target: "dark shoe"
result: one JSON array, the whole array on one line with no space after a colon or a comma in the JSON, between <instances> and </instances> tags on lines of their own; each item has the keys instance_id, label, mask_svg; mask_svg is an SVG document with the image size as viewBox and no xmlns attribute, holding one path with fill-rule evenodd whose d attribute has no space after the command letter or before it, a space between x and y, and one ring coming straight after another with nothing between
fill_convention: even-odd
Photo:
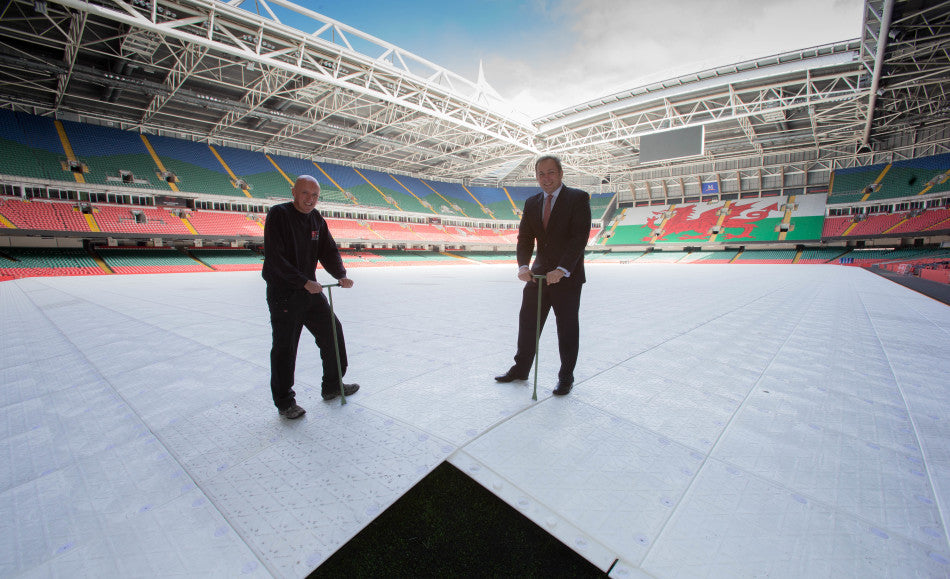
<instances>
[{"instance_id":1,"label":"dark shoe","mask_svg":"<svg viewBox=\"0 0 950 579\"><path fill-rule=\"evenodd\" d=\"M328 401L332 400L340 395L340 390L338 386L333 389L327 390L323 390L322 395L323 400ZM359 390L359 384L343 384L343 394L346 396L350 396Z\"/></svg>"},{"instance_id":2,"label":"dark shoe","mask_svg":"<svg viewBox=\"0 0 950 579\"><path fill-rule=\"evenodd\" d=\"M563 396L568 394L572 391L573 382L563 381L559 381L556 388L553 390L553 394L557 396Z\"/></svg>"},{"instance_id":3,"label":"dark shoe","mask_svg":"<svg viewBox=\"0 0 950 579\"><path fill-rule=\"evenodd\" d=\"M503 375L495 376L495 381L502 383L506 383L518 380L527 380L528 376L520 376L515 374L510 370Z\"/></svg>"},{"instance_id":4,"label":"dark shoe","mask_svg":"<svg viewBox=\"0 0 950 579\"><path fill-rule=\"evenodd\" d=\"M279 411L280 416L290 419L295 419L299 418L307 412L303 408L298 405L294 404L288 408L280 410Z\"/></svg>"}]
</instances>

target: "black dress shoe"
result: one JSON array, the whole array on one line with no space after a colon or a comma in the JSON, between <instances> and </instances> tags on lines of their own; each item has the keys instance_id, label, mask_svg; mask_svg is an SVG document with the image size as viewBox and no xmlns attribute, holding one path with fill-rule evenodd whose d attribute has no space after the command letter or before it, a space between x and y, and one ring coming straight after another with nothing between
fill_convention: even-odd
<instances>
[{"instance_id":1,"label":"black dress shoe","mask_svg":"<svg viewBox=\"0 0 950 579\"><path fill-rule=\"evenodd\" d=\"M341 393L338 385L334 387L329 387L322 390L322 397L324 401L329 401L339 397ZM344 396L350 396L360 389L358 384L343 384L343 392Z\"/></svg>"},{"instance_id":2,"label":"black dress shoe","mask_svg":"<svg viewBox=\"0 0 950 579\"><path fill-rule=\"evenodd\" d=\"M561 396L569 394L572 390L573 382L563 381L559 381L556 388L552 391L554 395Z\"/></svg>"},{"instance_id":3,"label":"black dress shoe","mask_svg":"<svg viewBox=\"0 0 950 579\"><path fill-rule=\"evenodd\" d=\"M502 375L496 376L495 377L496 382L506 383L511 382L517 380L527 380L527 376L519 376L509 371Z\"/></svg>"}]
</instances>

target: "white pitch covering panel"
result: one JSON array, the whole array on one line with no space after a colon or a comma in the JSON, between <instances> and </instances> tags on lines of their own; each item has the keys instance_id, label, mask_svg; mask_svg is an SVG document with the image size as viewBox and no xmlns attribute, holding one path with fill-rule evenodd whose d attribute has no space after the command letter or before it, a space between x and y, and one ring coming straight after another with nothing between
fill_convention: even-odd
<instances>
[{"instance_id":1,"label":"white pitch covering panel","mask_svg":"<svg viewBox=\"0 0 950 579\"><path fill-rule=\"evenodd\" d=\"M511 265L353 269L354 289L334 289L334 304L344 324L351 364L347 379L363 386L344 406L319 399L320 355L304 333L297 368L297 401L309 411L301 421L282 421L271 403L268 383L270 334L262 279L252 272L28 279L0 283L0 519L0 577L139 576L302 577L315 568L442 461L447 460L614 577L949 576L950 564L946 519L950 493L950 308L865 271L841 266L716 266L591 264L582 299L582 345L574 392L564 399L550 396L558 368L553 318L542 336L537 402L531 400L532 383L495 384L492 377L511 366L521 291Z\"/></svg>"}]
</instances>

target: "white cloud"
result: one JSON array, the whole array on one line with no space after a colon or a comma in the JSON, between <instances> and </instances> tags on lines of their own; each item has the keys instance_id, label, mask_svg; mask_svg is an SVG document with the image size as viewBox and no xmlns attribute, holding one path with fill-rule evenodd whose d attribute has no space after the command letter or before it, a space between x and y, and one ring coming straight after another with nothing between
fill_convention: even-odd
<instances>
[{"instance_id":1,"label":"white cloud","mask_svg":"<svg viewBox=\"0 0 950 579\"><path fill-rule=\"evenodd\" d=\"M862 0L800 0L794 3L783 0L670 0L663 2L636 0L560 0L555 2L538 2L535 7L538 17L555 26L550 31L519 39L487 56L485 60L485 70L488 81L517 108L534 117L649 82L666 79L716 66L858 37L861 25Z\"/></svg>"}]
</instances>

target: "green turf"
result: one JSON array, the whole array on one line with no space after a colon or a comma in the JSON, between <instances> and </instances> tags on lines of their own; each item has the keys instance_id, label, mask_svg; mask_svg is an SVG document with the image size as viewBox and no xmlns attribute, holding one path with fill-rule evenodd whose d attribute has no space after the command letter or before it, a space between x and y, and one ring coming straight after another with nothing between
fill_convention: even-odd
<instances>
[{"instance_id":1,"label":"green turf","mask_svg":"<svg viewBox=\"0 0 950 579\"><path fill-rule=\"evenodd\" d=\"M446 461L441 464L313 572L309 577L606 577L604 573Z\"/></svg>"}]
</instances>

